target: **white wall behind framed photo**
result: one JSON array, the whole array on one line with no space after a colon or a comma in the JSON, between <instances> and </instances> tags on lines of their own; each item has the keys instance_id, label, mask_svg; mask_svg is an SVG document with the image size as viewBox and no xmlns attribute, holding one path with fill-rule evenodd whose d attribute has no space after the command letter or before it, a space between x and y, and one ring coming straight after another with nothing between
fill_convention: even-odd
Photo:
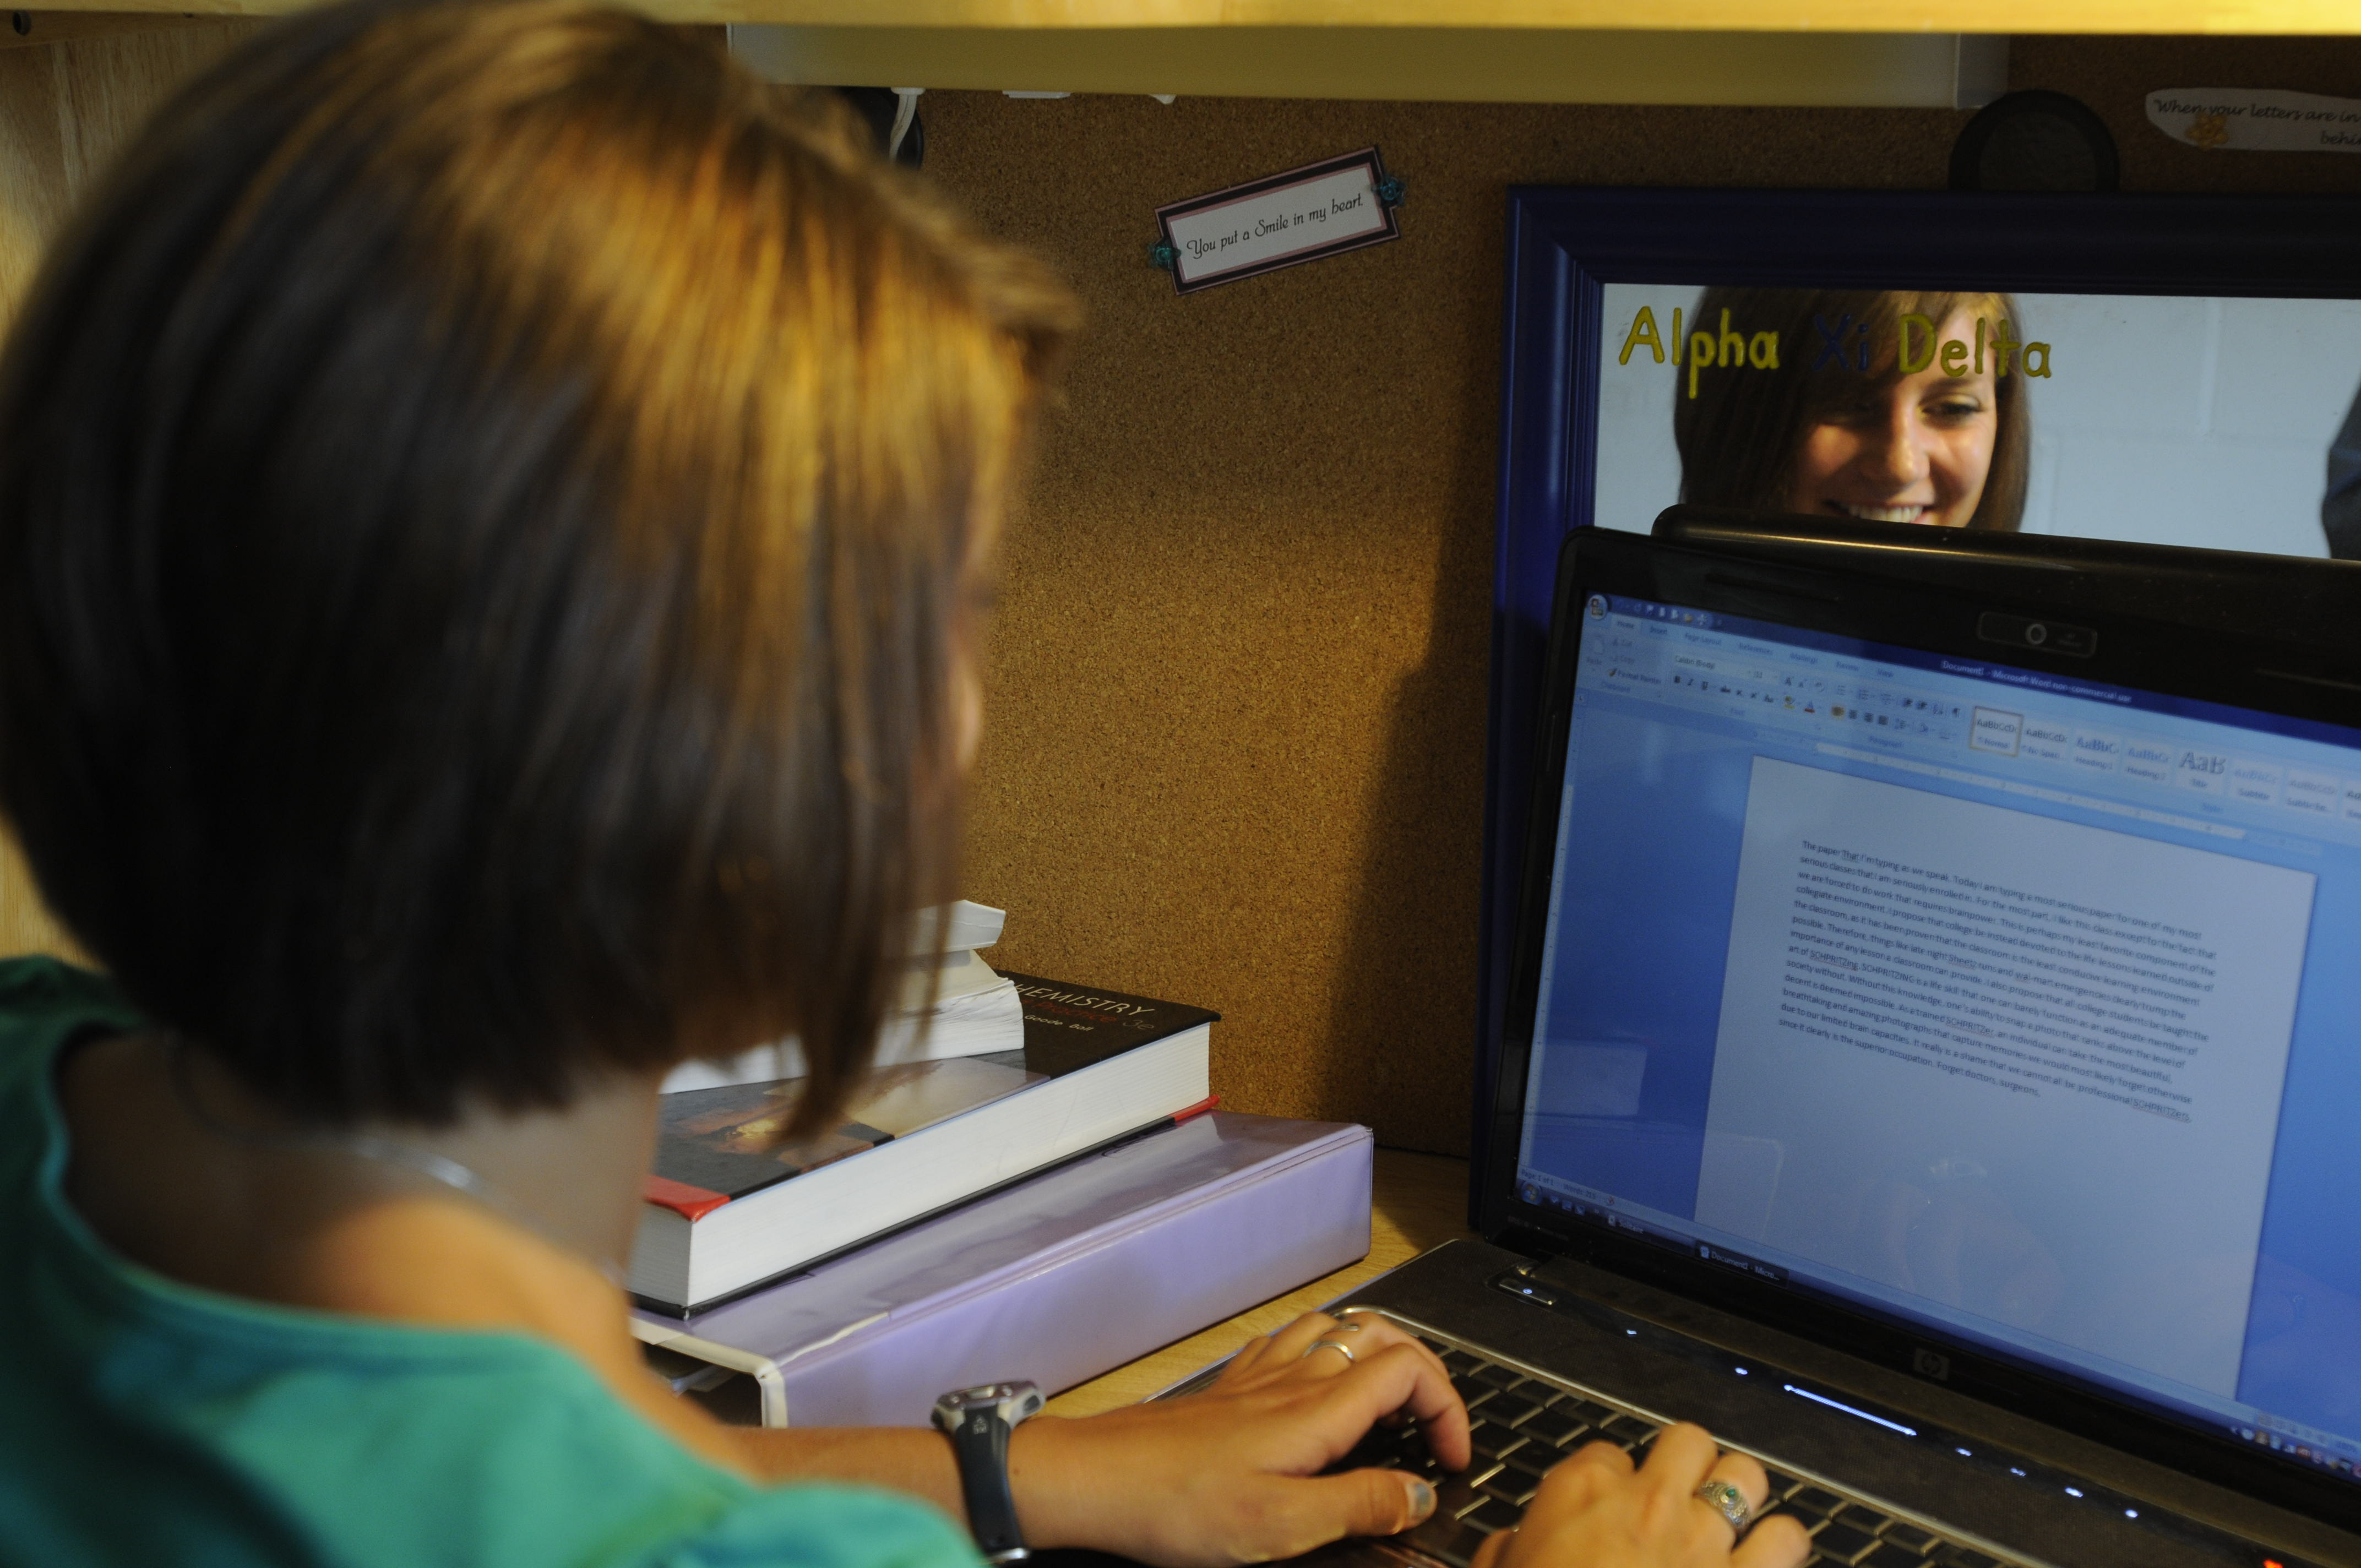
<instances>
[{"instance_id":1,"label":"white wall behind framed photo","mask_svg":"<svg viewBox=\"0 0 2361 1568\"><path fill-rule=\"evenodd\" d=\"M2329 553L2321 516L2330 447L2361 392L2361 301L2017 293L2015 338L2048 344L2045 376L2022 380L2031 419L2028 477L2022 526L2026 532L2314 556ZM1681 311L1683 335L1720 326L1695 320L1701 286L1609 284L1604 288L1594 520L1602 526L1646 532L1659 510L1681 499L1682 464L1674 438L1675 402L1688 391L1687 366L1674 364L1674 311ZM1645 337L1623 356L1645 309L1666 352L1661 364ZM1811 363L1817 344L1781 342L1782 363Z\"/></svg>"}]
</instances>

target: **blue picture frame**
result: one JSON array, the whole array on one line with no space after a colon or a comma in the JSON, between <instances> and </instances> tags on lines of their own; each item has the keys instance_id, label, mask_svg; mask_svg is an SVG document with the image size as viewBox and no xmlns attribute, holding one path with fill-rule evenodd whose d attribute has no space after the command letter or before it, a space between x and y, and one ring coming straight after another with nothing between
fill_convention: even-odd
<instances>
[{"instance_id":1,"label":"blue picture frame","mask_svg":"<svg viewBox=\"0 0 2361 1568\"><path fill-rule=\"evenodd\" d=\"M1567 535L1592 523L1603 288L1609 283L1949 289L2237 297L2361 298L2361 201L2348 196L2038 195L1929 192L1799 192L1511 187L1508 199L1494 606L1491 633L1474 1143L1479 1164L1470 1205L1493 1174L1486 1161L1515 1156L1493 1107L1514 915L1527 839L1535 726L1557 560Z\"/></svg>"}]
</instances>

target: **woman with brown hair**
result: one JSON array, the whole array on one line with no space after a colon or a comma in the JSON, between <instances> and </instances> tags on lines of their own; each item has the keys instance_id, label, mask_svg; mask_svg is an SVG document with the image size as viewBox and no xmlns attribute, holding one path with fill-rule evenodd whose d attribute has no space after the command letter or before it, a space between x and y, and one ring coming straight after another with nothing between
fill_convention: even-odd
<instances>
[{"instance_id":1,"label":"woman with brown hair","mask_svg":"<svg viewBox=\"0 0 2361 1568\"><path fill-rule=\"evenodd\" d=\"M977 236L915 185L683 34L623 15L550 3L335 5L281 24L187 89L149 127L55 252L0 366L0 797L51 905L107 972L23 959L0 969L0 1544L44 1568L124 1563L911 1565L971 1562L961 1469L933 1431L730 1430L671 1396L639 1365L615 1266L631 1240L665 1070L792 1030L812 1063L802 1123L824 1125L868 1060L912 915L950 891L959 786L977 739L981 625L1004 497L1075 306L1039 264ZM1085 1420L1028 1420L1006 1440L1000 1482L1028 1544L1093 1546L1171 1565L1258 1561L1415 1523L1435 1506L1426 1482L1393 1470L1321 1474L1383 1417L1415 1416L1444 1464L1468 1460L1466 1413L1433 1353L1385 1319L1311 1316L1246 1349L1209 1393ZM1709 1476L1762 1501L1761 1468L1676 1427L1640 1471L1609 1448L1563 1465L1499 1561L1784 1568L1806 1555L1801 1530L1773 1519L1741 1546L1696 1491Z\"/></svg>"},{"instance_id":2,"label":"woman with brown hair","mask_svg":"<svg viewBox=\"0 0 2361 1568\"><path fill-rule=\"evenodd\" d=\"M1683 468L1681 499L1692 504L2008 532L2018 529L2025 501L2029 441L2026 381L2047 371L2046 356L2025 355L2013 301L2000 293L1719 288L1706 289L1697 302L1675 394L1675 432Z\"/></svg>"}]
</instances>

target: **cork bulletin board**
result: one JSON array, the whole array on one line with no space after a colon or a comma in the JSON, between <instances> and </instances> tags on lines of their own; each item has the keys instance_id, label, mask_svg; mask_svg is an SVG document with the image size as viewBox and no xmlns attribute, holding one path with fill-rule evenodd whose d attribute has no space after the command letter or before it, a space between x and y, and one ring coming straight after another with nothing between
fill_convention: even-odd
<instances>
[{"instance_id":1,"label":"cork bulletin board","mask_svg":"<svg viewBox=\"0 0 2361 1568\"><path fill-rule=\"evenodd\" d=\"M1092 319L1006 549L990 664L987 731L972 812L969 894L1010 909L996 962L1217 1008L1213 1087L1236 1109L1369 1122L1389 1145L1450 1152L1465 1149L1471 1083L1495 457L1501 209L1512 181L1938 184L1960 116L1940 112L1663 111L1101 98L1045 102L928 94L929 167L994 228L1051 255L1083 291ZM1400 241L1180 299L1143 258L1159 203L1373 143L1406 187Z\"/></svg>"},{"instance_id":2,"label":"cork bulletin board","mask_svg":"<svg viewBox=\"0 0 2361 1568\"><path fill-rule=\"evenodd\" d=\"M1082 291L1092 316L1006 548L990 665L987 736L971 811L969 895L1008 907L1007 937L988 957L1010 967L1216 1007L1214 1085L1233 1109L1368 1122L1389 1146L1464 1152L1472 1085L1503 204L1511 182L1939 188L1963 115L1940 111L1646 109L1082 97L1050 102L935 92L926 98L929 170L994 230L1049 254ZM2204 69L2322 93L2361 86L2361 49L2352 45L2018 38L2014 83L2077 92L2106 118L2123 151L2125 188L2361 190L2361 158L2209 158L2146 126L2142 85ZM1178 299L1144 258L1159 204L1372 144L1406 187L1400 241Z\"/></svg>"}]
</instances>

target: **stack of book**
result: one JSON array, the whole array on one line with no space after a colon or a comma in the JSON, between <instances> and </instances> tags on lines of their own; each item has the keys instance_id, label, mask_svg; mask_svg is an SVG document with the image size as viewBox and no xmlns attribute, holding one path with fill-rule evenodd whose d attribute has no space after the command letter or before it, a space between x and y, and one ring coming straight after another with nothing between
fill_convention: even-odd
<instances>
[{"instance_id":1,"label":"stack of book","mask_svg":"<svg viewBox=\"0 0 2361 1568\"><path fill-rule=\"evenodd\" d=\"M961 905L949 921L950 952L926 961L900 1036L828 1133L783 1140L804 1086L791 1043L709 1069L664 1095L657 1149L629 1275L641 1339L763 1380L763 1419L786 1420L785 1364L798 1363L807 1382L796 1421L925 1423L935 1393L965 1383L1028 1376L1054 1391L1347 1263L1367 1250L1369 1141L1366 1128L1209 1113L1210 1010L987 968L972 950L998 938L1001 912ZM974 1013L969 1028L942 1012L1000 992L1017 1008L1014 1043ZM931 1326L921 1343L899 1332L922 1318Z\"/></svg>"},{"instance_id":2,"label":"stack of book","mask_svg":"<svg viewBox=\"0 0 2361 1568\"><path fill-rule=\"evenodd\" d=\"M630 1270L631 1291L644 1301L686 1315L718 1304L880 1235L1111 1142L1208 1109L1210 1025L1217 1015L1204 1010L1011 974L1026 1013L1024 1045L1016 1051L906 1062L874 1070L832 1130L791 1143L781 1140L804 1086L801 1079L748 1083L664 1094L655 1157Z\"/></svg>"}]
</instances>

